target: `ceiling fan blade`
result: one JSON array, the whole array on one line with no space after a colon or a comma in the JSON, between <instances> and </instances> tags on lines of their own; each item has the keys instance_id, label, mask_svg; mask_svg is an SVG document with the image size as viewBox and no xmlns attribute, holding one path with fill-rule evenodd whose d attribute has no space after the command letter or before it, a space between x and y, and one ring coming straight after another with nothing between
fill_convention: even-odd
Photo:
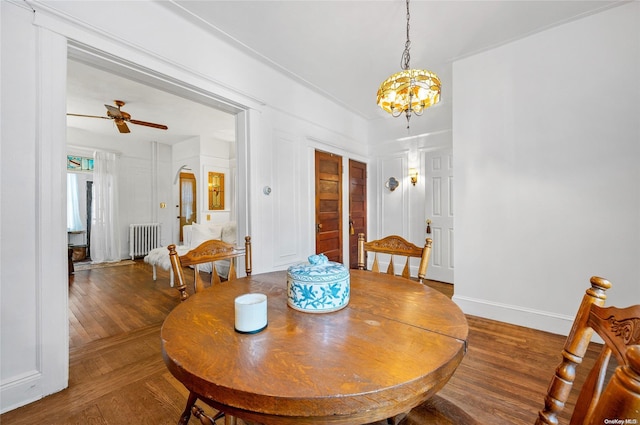
<instances>
[{"instance_id":1,"label":"ceiling fan blade","mask_svg":"<svg viewBox=\"0 0 640 425\"><path fill-rule=\"evenodd\" d=\"M127 125L125 121L121 119L114 119L114 121L120 133L130 133L130 130Z\"/></svg>"},{"instance_id":2,"label":"ceiling fan blade","mask_svg":"<svg viewBox=\"0 0 640 425\"><path fill-rule=\"evenodd\" d=\"M132 120L130 114L120 109L121 107L125 105L125 102L119 100L115 100L116 107L107 104L103 104L107 110L107 116L101 116L78 114L72 114L68 113L67 115L72 116L86 117L108 119L114 120L115 123L120 133L130 133L130 129L127 125L127 121L134 124L165 130L169 129L166 125L142 121L136 120Z\"/></svg>"},{"instance_id":3,"label":"ceiling fan blade","mask_svg":"<svg viewBox=\"0 0 640 425\"><path fill-rule=\"evenodd\" d=\"M107 108L107 115L108 115L115 118L122 118L122 115L120 109L112 106L110 105L105 104L104 106Z\"/></svg>"},{"instance_id":4,"label":"ceiling fan blade","mask_svg":"<svg viewBox=\"0 0 640 425\"><path fill-rule=\"evenodd\" d=\"M91 115L79 114L67 113L67 116L87 117L94 118L109 119L113 119L110 117L99 116Z\"/></svg>"},{"instance_id":5,"label":"ceiling fan blade","mask_svg":"<svg viewBox=\"0 0 640 425\"><path fill-rule=\"evenodd\" d=\"M134 124L141 125L155 128L159 129L166 130L169 128L165 125L159 124L142 121L131 119L127 121Z\"/></svg>"}]
</instances>

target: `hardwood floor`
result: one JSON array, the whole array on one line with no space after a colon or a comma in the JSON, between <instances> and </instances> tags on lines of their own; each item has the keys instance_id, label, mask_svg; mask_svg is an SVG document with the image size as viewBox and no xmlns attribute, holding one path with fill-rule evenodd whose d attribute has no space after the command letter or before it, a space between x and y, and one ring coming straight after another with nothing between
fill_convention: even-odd
<instances>
[{"instance_id":1,"label":"hardwood floor","mask_svg":"<svg viewBox=\"0 0 640 425\"><path fill-rule=\"evenodd\" d=\"M168 272L158 269L158 281L152 281L151 267L138 260L134 265L75 272L70 283L69 305L70 325L70 371L69 388L31 404L1 415L0 423L9 425L36 424L176 424L187 397L187 391L167 371L160 354L160 328L166 314L180 302L177 291L168 285ZM440 395L462 407L484 424L532 424L542 404L548 383L560 358L564 337L475 317L468 317L470 333L468 354ZM592 365L596 355L593 344L581 370ZM451 294L451 286L431 282L427 284ZM571 412L575 396L566 408ZM193 417L189 424L200 423ZM580 374L577 380L580 384L584 378ZM568 424L568 413L562 416Z\"/></svg>"}]
</instances>

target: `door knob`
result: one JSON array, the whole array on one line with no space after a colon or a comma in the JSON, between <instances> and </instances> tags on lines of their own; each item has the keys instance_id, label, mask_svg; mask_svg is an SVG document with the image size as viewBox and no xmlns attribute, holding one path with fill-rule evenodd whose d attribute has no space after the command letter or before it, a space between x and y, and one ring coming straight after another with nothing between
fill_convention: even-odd
<instances>
[{"instance_id":1,"label":"door knob","mask_svg":"<svg viewBox=\"0 0 640 425\"><path fill-rule=\"evenodd\" d=\"M322 227L323 227L321 223L318 223L317 225L317 229L316 230L318 234L321 231Z\"/></svg>"}]
</instances>

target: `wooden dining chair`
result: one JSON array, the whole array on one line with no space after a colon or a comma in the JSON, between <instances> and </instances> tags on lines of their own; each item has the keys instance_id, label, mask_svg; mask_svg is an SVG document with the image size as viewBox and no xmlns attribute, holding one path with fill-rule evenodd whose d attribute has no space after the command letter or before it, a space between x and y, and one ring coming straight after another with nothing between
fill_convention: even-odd
<instances>
[{"instance_id":1,"label":"wooden dining chair","mask_svg":"<svg viewBox=\"0 0 640 425\"><path fill-rule=\"evenodd\" d=\"M417 276L417 278L421 283L426 277L432 246L432 239L427 237L424 247L419 247L399 236L395 235L388 236L382 239L366 242L364 233L358 233L358 268L362 270L366 270L367 264L367 252L374 252L374 258L371 270L374 272L380 272L379 267L378 254L390 254L390 260L386 272L388 274L395 275L394 256L407 257L401 275L401 276L410 279L410 258L420 258Z\"/></svg>"},{"instance_id":2,"label":"wooden dining chair","mask_svg":"<svg viewBox=\"0 0 640 425\"><path fill-rule=\"evenodd\" d=\"M237 278L236 270L238 257L245 257L245 271L247 275L251 274L252 263L251 246L251 236L245 236L245 250L236 248L236 247L220 240L209 240L192 249L180 257L176 250L176 245L168 245L170 261L182 302L188 298L186 281L183 267L193 266L194 274L194 294L205 288L205 283L201 277L198 265L207 264L211 264L211 284L221 283L221 279L217 270L216 262L224 260L230 260L229 268L227 280L231 281Z\"/></svg>"},{"instance_id":3,"label":"wooden dining chair","mask_svg":"<svg viewBox=\"0 0 640 425\"><path fill-rule=\"evenodd\" d=\"M419 247L399 236L395 235L388 236L382 239L366 242L365 233L358 233L358 268L365 271L367 264L367 252L374 252L374 257L371 271L380 272L378 253L390 255L389 264L386 270L387 274L395 275L394 256L406 257L402 271L401 276L407 279L411 279L410 266L410 258L420 258L418 269L417 278L421 283L426 277L432 246L432 239L427 237L424 247ZM478 423L474 418L458 406L442 397L435 395L410 411L395 416L379 422L373 425L380 425L384 423L391 425L417 425L421 424L438 425L474 425Z\"/></svg>"},{"instance_id":4,"label":"wooden dining chair","mask_svg":"<svg viewBox=\"0 0 640 425\"><path fill-rule=\"evenodd\" d=\"M594 331L604 340L600 355L589 372L578 395L569 425L631 424L640 421L640 305L635 305L625 308L603 307L606 299L605 291L611 288L611 282L599 277L591 277L591 286L585 293L562 352L562 360L557 368L548 388L543 408L538 415L535 425L557 425L559 421L558 416L563 410L568 400L575 379L577 366L582 362ZM403 425L436 424L475 424L475 420L453 404L436 395L412 410L399 424ZM607 374L609 361L612 353L618 365L613 374Z\"/></svg>"},{"instance_id":5,"label":"wooden dining chair","mask_svg":"<svg viewBox=\"0 0 640 425\"><path fill-rule=\"evenodd\" d=\"M194 274L194 294L205 288L205 283L201 277L198 265L211 263L211 284L217 284L222 282L217 271L216 262L223 260L230 260L227 280L232 281L236 279L237 258L245 256L245 273L250 276L252 269L251 236L246 236L244 250L239 249L232 245L219 240L208 240L181 256L177 255L176 246L172 244L168 246L170 260L181 301L185 301L189 296L183 267L193 266ZM202 408L195 404L198 399L208 404L207 399L194 392L190 392L185 409L180 417L178 425L187 425L192 414L204 425L215 425L215 421L225 416L225 412L219 411L212 417L207 415ZM235 418L226 415L225 423L235 424Z\"/></svg>"},{"instance_id":6,"label":"wooden dining chair","mask_svg":"<svg viewBox=\"0 0 640 425\"><path fill-rule=\"evenodd\" d=\"M576 368L582 361L594 331L601 337L604 342L601 353L588 375L579 393L571 418L570 425L600 425L608 423L636 423L640 418L640 305L635 305L627 308L603 307L606 299L605 291L611 288L611 282L599 277L591 277L590 286L583 298L562 352L562 360L557 368L548 388L543 410L539 412L535 425L547 425L558 424L558 415L564 408L572 388L576 373ZM612 353L618 365L611 378L607 380L607 367Z\"/></svg>"}]
</instances>

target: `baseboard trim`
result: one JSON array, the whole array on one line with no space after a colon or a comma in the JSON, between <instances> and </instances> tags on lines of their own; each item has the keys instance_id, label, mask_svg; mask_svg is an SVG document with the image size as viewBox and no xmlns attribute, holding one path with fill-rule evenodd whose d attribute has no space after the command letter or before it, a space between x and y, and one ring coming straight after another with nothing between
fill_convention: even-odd
<instances>
[{"instance_id":1,"label":"baseboard trim","mask_svg":"<svg viewBox=\"0 0 640 425\"><path fill-rule=\"evenodd\" d=\"M561 335L568 335L575 317L568 316L546 311L532 309L520 306L499 303L491 301L462 296L456 296L455 293L452 299L462 310L466 314L503 322Z\"/></svg>"},{"instance_id":2,"label":"baseboard trim","mask_svg":"<svg viewBox=\"0 0 640 425\"><path fill-rule=\"evenodd\" d=\"M0 408L0 415L9 411L25 405L43 398L42 381L42 374L36 371L32 371L32 373L28 373L24 376L15 379L10 382L3 383L0 387L0 395L1 399Z\"/></svg>"}]
</instances>

